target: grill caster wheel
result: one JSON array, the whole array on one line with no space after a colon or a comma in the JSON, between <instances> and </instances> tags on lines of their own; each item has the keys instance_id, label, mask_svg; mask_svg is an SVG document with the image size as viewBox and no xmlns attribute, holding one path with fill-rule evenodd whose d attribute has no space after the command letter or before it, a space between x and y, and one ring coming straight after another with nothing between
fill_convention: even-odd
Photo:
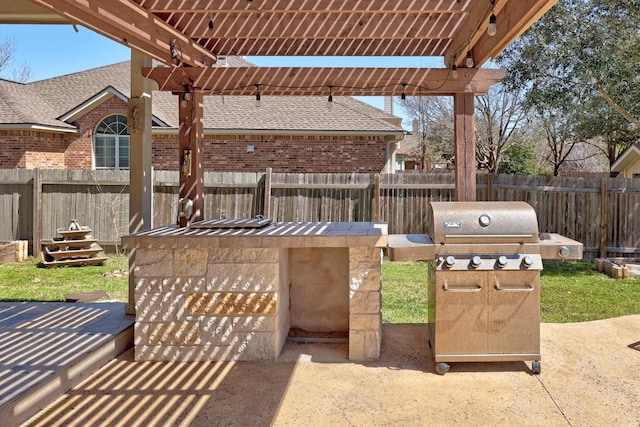
<instances>
[{"instance_id":1,"label":"grill caster wheel","mask_svg":"<svg viewBox=\"0 0 640 427\"><path fill-rule=\"evenodd\" d=\"M450 365L446 363L442 362L438 363L437 362L435 369L437 374L441 375L445 375L449 370L450 369Z\"/></svg>"},{"instance_id":2,"label":"grill caster wheel","mask_svg":"<svg viewBox=\"0 0 640 427\"><path fill-rule=\"evenodd\" d=\"M541 365L540 361L533 361L532 364L532 373L535 375L539 375L541 372Z\"/></svg>"}]
</instances>

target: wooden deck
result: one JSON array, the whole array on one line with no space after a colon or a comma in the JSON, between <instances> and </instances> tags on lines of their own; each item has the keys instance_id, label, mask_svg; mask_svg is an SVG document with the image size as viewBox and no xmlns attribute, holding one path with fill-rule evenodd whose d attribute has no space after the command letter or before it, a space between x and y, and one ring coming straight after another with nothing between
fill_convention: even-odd
<instances>
[{"instance_id":1,"label":"wooden deck","mask_svg":"<svg viewBox=\"0 0 640 427\"><path fill-rule=\"evenodd\" d=\"M0 419L3 426L17 426L54 401L63 394L133 345L133 329L134 317L124 315L124 303L42 303L0 302Z\"/></svg>"}]
</instances>

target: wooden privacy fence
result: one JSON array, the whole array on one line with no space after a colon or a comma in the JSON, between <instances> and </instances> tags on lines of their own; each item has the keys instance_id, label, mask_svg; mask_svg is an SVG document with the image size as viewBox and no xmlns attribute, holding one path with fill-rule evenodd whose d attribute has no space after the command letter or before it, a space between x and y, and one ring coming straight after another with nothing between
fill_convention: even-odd
<instances>
[{"instance_id":1,"label":"wooden privacy fence","mask_svg":"<svg viewBox=\"0 0 640 427\"><path fill-rule=\"evenodd\" d=\"M380 221L389 223L389 233L428 233L427 205L429 201L449 201L454 199L454 175L441 173L357 174L279 174L268 170L262 173L205 172L205 219L246 218L262 214L277 221ZM537 213L540 232L556 232L582 242L585 247L585 258L633 256L640 253L640 180L616 178L561 177L497 175L477 175L477 200L522 200L532 205ZM40 240L55 237L57 228L66 227L72 218L91 227L101 244L117 244L120 236L128 232L129 178L127 171L14 170L0 170L0 210L2 217L0 228L0 241L29 240L32 247L40 248ZM178 187L178 172L154 171L153 223L157 226L175 222L177 213Z\"/></svg>"}]
</instances>

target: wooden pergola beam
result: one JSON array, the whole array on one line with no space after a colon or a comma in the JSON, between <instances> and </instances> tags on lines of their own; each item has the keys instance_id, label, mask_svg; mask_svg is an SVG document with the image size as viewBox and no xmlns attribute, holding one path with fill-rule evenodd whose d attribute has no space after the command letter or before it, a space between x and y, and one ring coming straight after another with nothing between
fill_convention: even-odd
<instances>
[{"instance_id":1,"label":"wooden pergola beam","mask_svg":"<svg viewBox=\"0 0 640 427\"><path fill-rule=\"evenodd\" d=\"M491 58L495 58L499 54L520 35L553 6L558 0L520 0L516 1L494 0L493 11L497 19L497 34L489 37L486 31L492 9L490 0L479 0L474 3L462 25L457 31L443 55L446 67L450 67L454 64L459 68L463 65L467 52L472 51L473 58L476 65L484 63Z\"/></svg>"},{"instance_id":2,"label":"wooden pergola beam","mask_svg":"<svg viewBox=\"0 0 640 427\"><path fill-rule=\"evenodd\" d=\"M495 36L488 36L484 31L473 48L474 59L481 63L496 57L503 51L518 37L523 33L555 4L558 0L522 0L515 2L512 1L505 4L497 18L497 32Z\"/></svg>"},{"instance_id":3,"label":"wooden pergola beam","mask_svg":"<svg viewBox=\"0 0 640 427\"><path fill-rule=\"evenodd\" d=\"M490 4L489 0L484 1L476 0L472 5L468 12L467 16L460 27L456 32L444 54L444 58L445 66L449 68L454 64L460 68L463 63L467 52L471 50L481 30L481 23L487 18L490 13Z\"/></svg>"},{"instance_id":4,"label":"wooden pergola beam","mask_svg":"<svg viewBox=\"0 0 640 427\"><path fill-rule=\"evenodd\" d=\"M143 69L143 74L158 83L160 91L184 92L185 85L202 91L208 95L255 95L259 87L260 93L264 95L289 95L300 96L307 95L324 96L328 95L331 87L331 94L338 96L399 96L404 91L407 96L434 95L452 95L456 93L471 92L478 94L485 94L490 86L500 81L505 76L505 71L497 69L477 69L461 70L457 78L453 78L449 69L404 68L368 68L262 67L157 67Z\"/></svg>"},{"instance_id":5,"label":"wooden pergola beam","mask_svg":"<svg viewBox=\"0 0 640 427\"><path fill-rule=\"evenodd\" d=\"M178 31L147 10L129 1L123 0L28 0L33 3L43 7L64 17L73 23L82 25L103 35L117 42L147 54L157 60L167 64L172 64L170 49L174 43L177 56L176 61L195 66L204 66L214 64L217 59L215 55L191 40L184 34Z\"/></svg>"}]
</instances>

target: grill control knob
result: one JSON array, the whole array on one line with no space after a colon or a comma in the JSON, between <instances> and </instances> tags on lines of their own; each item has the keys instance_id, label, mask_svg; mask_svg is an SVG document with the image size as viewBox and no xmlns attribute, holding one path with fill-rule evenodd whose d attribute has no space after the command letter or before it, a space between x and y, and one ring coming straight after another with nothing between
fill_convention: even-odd
<instances>
[{"instance_id":1,"label":"grill control knob","mask_svg":"<svg viewBox=\"0 0 640 427\"><path fill-rule=\"evenodd\" d=\"M445 265L448 267L452 267L455 263L456 262L455 257L450 255L445 258Z\"/></svg>"},{"instance_id":2,"label":"grill control knob","mask_svg":"<svg viewBox=\"0 0 640 427\"><path fill-rule=\"evenodd\" d=\"M503 268L507 265L507 257L505 256L501 256L497 259L497 263L498 267Z\"/></svg>"},{"instance_id":3,"label":"grill control knob","mask_svg":"<svg viewBox=\"0 0 640 427\"><path fill-rule=\"evenodd\" d=\"M471 266L474 268L478 268L481 264L481 257L476 255L477 256L473 256L471 260Z\"/></svg>"},{"instance_id":4,"label":"grill control knob","mask_svg":"<svg viewBox=\"0 0 640 427\"><path fill-rule=\"evenodd\" d=\"M522 260L522 264L525 268L529 268L533 265L534 261L532 257L528 255L526 255Z\"/></svg>"},{"instance_id":5,"label":"grill control knob","mask_svg":"<svg viewBox=\"0 0 640 427\"><path fill-rule=\"evenodd\" d=\"M563 246L559 249L558 253L561 258L565 258L569 256L570 254L570 250L568 247L564 246Z\"/></svg>"},{"instance_id":6,"label":"grill control knob","mask_svg":"<svg viewBox=\"0 0 640 427\"><path fill-rule=\"evenodd\" d=\"M490 225L491 221L491 220L490 216L486 214L482 214L479 218L479 222L481 226L486 227Z\"/></svg>"}]
</instances>

